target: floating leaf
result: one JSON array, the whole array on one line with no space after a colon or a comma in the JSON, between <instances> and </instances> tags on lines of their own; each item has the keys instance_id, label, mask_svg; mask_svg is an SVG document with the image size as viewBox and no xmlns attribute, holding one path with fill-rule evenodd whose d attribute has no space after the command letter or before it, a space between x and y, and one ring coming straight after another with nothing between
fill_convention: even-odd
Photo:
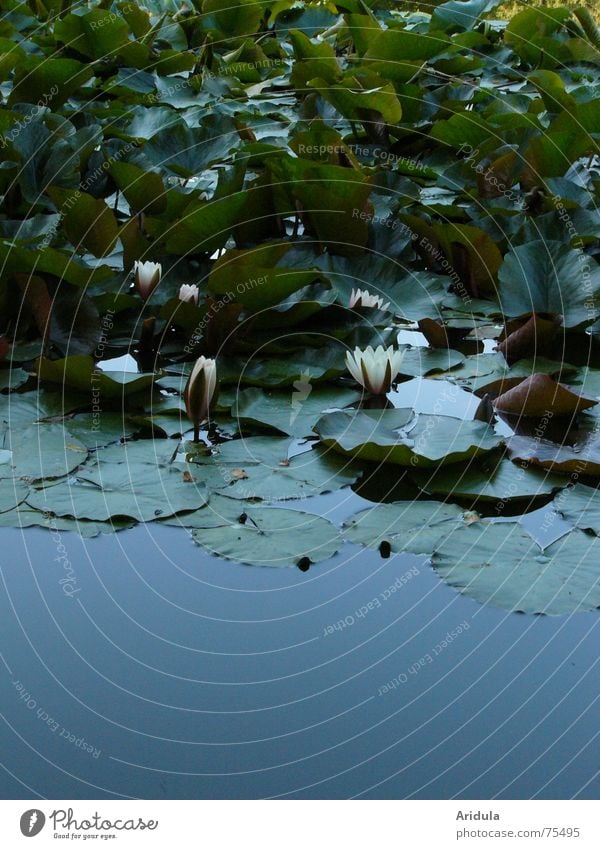
<instances>
[{"instance_id":1,"label":"floating leaf","mask_svg":"<svg viewBox=\"0 0 600 849\"><path fill-rule=\"evenodd\" d=\"M84 462L88 455L87 448L63 426L58 424L40 424L31 426L21 431L16 430L10 434L8 446L12 451L12 472L15 477L36 480L64 477Z\"/></svg>"},{"instance_id":2,"label":"floating leaf","mask_svg":"<svg viewBox=\"0 0 600 849\"><path fill-rule=\"evenodd\" d=\"M29 492L29 487L25 482L8 478L0 477L0 514L4 514L11 511L25 500ZM0 466L0 475L2 475L2 466Z\"/></svg>"},{"instance_id":3,"label":"floating leaf","mask_svg":"<svg viewBox=\"0 0 600 849\"><path fill-rule=\"evenodd\" d=\"M198 523L205 517L206 525L202 527L196 526L192 533L194 541L210 552L230 560L252 565L277 567L300 565L304 562L316 563L330 558L340 549L342 540L336 528L327 520L319 516L295 510L265 507L254 507L241 510L241 505L230 506L235 502L215 497L198 517Z\"/></svg>"},{"instance_id":4,"label":"floating leaf","mask_svg":"<svg viewBox=\"0 0 600 849\"><path fill-rule=\"evenodd\" d=\"M470 464L460 471L454 468L431 472L413 472L412 477L419 486L428 493L435 495L449 495L455 498L497 502L498 509L502 509L506 502L526 499L531 500L548 495L564 485L564 478L536 469L529 469L526 464L520 466L506 459L492 460L491 455L475 464Z\"/></svg>"},{"instance_id":5,"label":"floating leaf","mask_svg":"<svg viewBox=\"0 0 600 849\"><path fill-rule=\"evenodd\" d=\"M229 441L220 446L209 456L189 456L191 461L200 465L196 475L211 489L215 489L227 497L239 499L275 501L312 496L327 492L335 491L356 481L361 472L351 463L344 462L337 456L317 448L289 457L292 440L273 437L253 437Z\"/></svg>"},{"instance_id":6,"label":"floating leaf","mask_svg":"<svg viewBox=\"0 0 600 849\"><path fill-rule=\"evenodd\" d=\"M431 554L437 532L441 538L448 532L449 522L455 523L461 516L463 512L456 506L435 501L407 501L374 506L356 514L343 525L344 537L350 541L372 548L378 548L387 543L393 552L410 552L414 554ZM422 534L424 525L430 530L432 535L425 540Z\"/></svg>"},{"instance_id":7,"label":"floating leaf","mask_svg":"<svg viewBox=\"0 0 600 849\"><path fill-rule=\"evenodd\" d=\"M578 483L564 489L554 501L553 505L560 513L566 521L583 530L591 531L600 537L600 493L597 489Z\"/></svg>"},{"instance_id":8,"label":"floating leaf","mask_svg":"<svg viewBox=\"0 0 600 849\"><path fill-rule=\"evenodd\" d=\"M197 509L207 503L207 493L203 482L184 479L184 468L176 465L166 468L144 463L109 463L83 468L74 481L68 481L36 491L29 496L27 503L31 506L57 516L106 521L114 517L127 517L143 522L174 515L178 513Z\"/></svg>"},{"instance_id":9,"label":"floating leaf","mask_svg":"<svg viewBox=\"0 0 600 849\"><path fill-rule=\"evenodd\" d=\"M502 353L509 364L514 363L521 359L551 352L551 345L556 337L561 323L559 317L543 317L534 313L523 322L519 322L519 326L510 329L509 333L498 343L498 350Z\"/></svg>"},{"instance_id":10,"label":"floating leaf","mask_svg":"<svg viewBox=\"0 0 600 849\"><path fill-rule=\"evenodd\" d=\"M326 410L342 408L359 401L361 397L360 393L352 389L312 387L309 371L295 383L292 392L266 393L260 389L252 388L245 389L239 392L232 407L232 417L244 424L250 424L298 437L310 436L314 425Z\"/></svg>"},{"instance_id":11,"label":"floating leaf","mask_svg":"<svg viewBox=\"0 0 600 849\"><path fill-rule=\"evenodd\" d=\"M330 413L319 420L314 428L323 443L346 455L376 462L388 462L406 466L435 466L442 463L454 463L484 454L501 444L502 440L489 426L481 422L467 421L448 416L416 414L411 409L389 409L385 410L348 410Z\"/></svg>"},{"instance_id":12,"label":"floating leaf","mask_svg":"<svg viewBox=\"0 0 600 849\"><path fill-rule=\"evenodd\" d=\"M495 409L501 412L528 417L542 417L548 414L558 416L571 416L597 404L596 400L579 395L554 380L546 374L534 374L499 396L493 401Z\"/></svg>"},{"instance_id":13,"label":"floating leaf","mask_svg":"<svg viewBox=\"0 0 600 849\"><path fill-rule=\"evenodd\" d=\"M92 389L97 393L97 397L104 397L114 399L120 399L134 393L142 391L150 387L158 375L150 374L141 374L133 372L111 372L102 370L97 367L92 357L81 355L75 355L62 359L53 361L43 358L37 362L38 373L41 380L56 384L86 393L91 397Z\"/></svg>"},{"instance_id":14,"label":"floating leaf","mask_svg":"<svg viewBox=\"0 0 600 849\"><path fill-rule=\"evenodd\" d=\"M458 525L437 545L431 562L442 579L463 593L483 603L513 611L559 615L593 609L600 606L600 583L598 579L597 559L600 554L600 539L578 530L572 531L542 552L531 536L517 523L480 523Z\"/></svg>"}]
</instances>

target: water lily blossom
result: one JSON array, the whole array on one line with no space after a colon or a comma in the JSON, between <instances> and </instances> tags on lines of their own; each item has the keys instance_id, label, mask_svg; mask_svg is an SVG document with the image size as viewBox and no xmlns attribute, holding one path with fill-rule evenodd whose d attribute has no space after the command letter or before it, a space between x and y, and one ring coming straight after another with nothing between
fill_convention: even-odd
<instances>
[{"instance_id":1,"label":"water lily blossom","mask_svg":"<svg viewBox=\"0 0 600 849\"><path fill-rule=\"evenodd\" d=\"M217 372L215 360L201 356L196 360L189 377L183 395L187 414L194 427L194 441L198 441L199 426L208 419L217 397Z\"/></svg>"},{"instance_id":2,"label":"water lily blossom","mask_svg":"<svg viewBox=\"0 0 600 849\"><path fill-rule=\"evenodd\" d=\"M390 306L389 302L384 304L383 298L380 296L371 294L368 290L361 290L360 288L356 290L352 289L349 301L349 308L352 309L361 307L376 308L383 310L387 310Z\"/></svg>"},{"instance_id":3,"label":"water lily blossom","mask_svg":"<svg viewBox=\"0 0 600 849\"><path fill-rule=\"evenodd\" d=\"M352 354L349 350L346 354L346 365L353 378L368 392L374 395L386 394L390 389L393 381L399 372L404 354L392 346L385 349L381 345L374 349L370 346L363 350L357 347Z\"/></svg>"},{"instance_id":4,"label":"water lily blossom","mask_svg":"<svg viewBox=\"0 0 600 849\"><path fill-rule=\"evenodd\" d=\"M197 306L199 297L199 290L197 284L182 284L179 291L179 300L188 303L190 303Z\"/></svg>"},{"instance_id":5,"label":"water lily blossom","mask_svg":"<svg viewBox=\"0 0 600 849\"><path fill-rule=\"evenodd\" d=\"M161 264L150 261L135 261L134 266L134 284L136 289L144 301L147 301L150 296L159 283L162 275L162 268Z\"/></svg>"}]
</instances>

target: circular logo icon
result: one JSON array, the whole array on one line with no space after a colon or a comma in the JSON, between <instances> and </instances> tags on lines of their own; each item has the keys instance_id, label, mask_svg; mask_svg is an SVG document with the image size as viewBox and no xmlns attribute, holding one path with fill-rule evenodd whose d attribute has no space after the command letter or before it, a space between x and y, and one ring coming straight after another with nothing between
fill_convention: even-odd
<instances>
[{"instance_id":1,"label":"circular logo icon","mask_svg":"<svg viewBox=\"0 0 600 849\"><path fill-rule=\"evenodd\" d=\"M45 824L45 815L40 809L30 809L23 813L20 820L20 828L23 835L27 837L33 837L40 833Z\"/></svg>"}]
</instances>

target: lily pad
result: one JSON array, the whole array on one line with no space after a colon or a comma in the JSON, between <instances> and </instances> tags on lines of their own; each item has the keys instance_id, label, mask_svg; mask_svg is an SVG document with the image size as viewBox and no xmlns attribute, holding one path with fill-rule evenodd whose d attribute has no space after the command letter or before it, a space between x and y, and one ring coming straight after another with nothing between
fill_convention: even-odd
<instances>
[{"instance_id":1,"label":"lily pad","mask_svg":"<svg viewBox=\"0 0 600 849\"><path fill-rule=\"evenodd\" d=\"M8 446L12 451L11 473L16 477L35 480L58 478L65 476L82 464L87 459L88 453L87 447L60 424L38 424L10 434ZM0 476L4 474L5 466L0 466Z\"/></svg>"},{"instance_id":2,"label":"lily pad","mask_svg":"<svg viewBox=\"0 0 600 849\"><path fill-rule=\"evenodd\" d=\"M351 542L374 548L380 548L383 543L388 543L392 552L410 552L416 554L431 554L437 538L435 534L439 532L439 537L443 537L449 530L448 522L455 523L463 513L457 506L436 501L406 501L375 506L359 512L343 525L344 537ZM427 538L421 533L425 525L429 530Z\"/></svg>"},{"instance_id":3,"label":"lily pad","mask_svg":"<svg viewBox=\"0 0 600 849\"><path fill-rule=\"evenodd\" d=\"M124 519L116 519L105 522L98 522L58 517L30 508L25 504L15 509L0 513L0 527L24 528L39 527L55 532L71 532L76 533L81 537L87 539L96 537L102 534L112 533L131 528L136 524L134 520Z\"/></svg>"},{"instance_id":4,"label":"lily pad","mask_svg":"<svg viewBox=\"0 0 600 849\"><path fill-rule=\"evenodd\" d=\"M319 562L331 558L342 546L342 539L334 525L320 516L295 510L267 507L253 507L242 510L240 504L232 508L233 501L215 497L214 501L199 514L206 514L206 527L196 527L192 533L194 541L211 553L241 563L260 566L283 567Z\"/></svg>"},{"instance_id":5,"label":"lily pad","mask_svg":"<svg viewBox=\"0 0 600 849\"><path fill-rule=\"evenodd\" d=\"M542 313L561 314L565 327L574 327L584 324L590 324L598 317L598 294L600 290L600 267L580 250L573 249L561 242L537 240L516 247L507 254L499 272L499 296L503 312L508 316L516 317L533 312ZM584 267L588 269L585 285L582 285L582 271Z\"/></svg>"},{"instance_id":6,"label":"lily pad","mask_svg":"<svg viewBox=\"0 0 600 849\"><path fill-rule=\"evenodd\" d=\"M273 437L253 437L234 440L220 445L209 457L200 455L196 458L191 454L189 459L201 466L197 473L198 478L204 481L209 488L219 490L220 494L237 499L255 499L274 501L306 497L338 490L355 482L360 475L360 470L348 462L317 447L288 458L292 444L292 440Z\"/></svg>"},{"instance_id":7,"label":"lily pad","mask_svg":"<svg viewBox=\"0 0 600 849\"><path fill-rule=\"evenodd\" d=\"M508 453L511 459L525 461L530 463L555 472L576 474L580 476L600 476L600 436L595 431L585 434L573 444L559 444L546 439L523 436L512 436L507 441Z\"/></svg>"},{"instance_id":8,"label":"lily pad","mask_svg":"<svg viewBox=\"0 0 600 849\"><path fill-rule=\"evenodd\" d=\"M155 466L167 466L174 460L178 447L178 441L169 439L140 439L116 444L100 449L93 454L88 465L111 463L123 463L134 465L143 463Z\"/></svg>"},{"instance_id":9,"label":"lily pad","mask_svg":"<svg viewBox=\"0 0 600 849\"><path fill-rule=\"evenodd\" d=\"M574 486L566 488L554 501L553 505L566 521L583 530L590 530L600 537L600 493L597 489L579 483Z\"/></svg>"},{"instance_id":10,"label":"lily pad","mask_svg":"<svg viewBox=\"0 0 600 849\"><path fill-rule=\"evenodd\" d=\"M460 352L452 349L440 349L425 347L399 346L404 355L400 369L400 375L414 377L425 376L440 372L445 372L463 364L465 357Z\"/></svg>"},{"instance_id":11,"label":"lily pad","mask_svg":"<svg viewBox=\"0 0 600 849\"><path fill-rule=\"evenodd\" d=\"M437 544L432 559L432 564L442 579L463 593L483 603L513 611L529 613L563 614L594 609L600 606L600 582L598 578L598 559L600 555L600 539L578 530L573 531L542 551L532 537L517 523L494 523L480 522L456 526Z\"/></svg>"},{"instance_id":12,"label":"lily pad","mask_svg":"<svg viewBox=\"0 0 600 849\"><path fill-rule=\"evenodd\" d=\"M73 355L64 359L51 361L43 358L38 361L38 373L41 380L86 393L90 395L93 389L99 396L114 399L120 399L150 387L158 375L150 374L140 374L133 372L111 372L98 369L92 357L81 355Z\"/></svg>"},{"instance_id":13,"label":"lily pad","mask_svg":"<svg viewBox=\"0 0 600 849\"><path fill-rule=\"evenodd\" d=\"M143 463L109 463L83 470L74 481L66 481L31 493L26 503L31 506L54 515L99 521L106 521L114 517L127 517L142 522L173 515L184 511L197 509L207 503L208 497L205 485L195 479L183 466L175 465L165 468Z\"/></svg>"},{"instance_id":14,"label":"lily pad","mask_svg":"<svg viewBox=\"0 0 600 849\"><path fill-rule=\"evenodd\" d=\"M426 492L436 495L450 495L456 498L498 502L499 505L509 501L532 499L549 495L555 490L565 486L564 478L541 470L518 465L505 458L493 460L489 456L460 470L453 468L432 472L416 472L411 475L416 483Z\"/></svg>"},{"instance_id":15,"label":"lily pad","mask_svg":"<svg viewBox=\"0 0 600 849\"><path fill-rule=\"evenodd\" d=\"M382 410L346 410L327 414L316 423L315 429L324 444L344 454L376 462L389 462L405 466L428 467L457 462L481 455L499 446L503 441L487 424L476 421L467 421L449 416L416 414L410 409L388 409Z\"/></svg>"},{"instance_id":16,"label":"lily pad","mask_svg":"<svg viewBox=\"0 0 600 849\"><path fill-rule=\"evenodd\" d=\"M533 374L495 399L494 407L501 412L529 417L540 417L549 413L556 416L571 416L597 404L596 400L579 395L554 380L546 374Z\"/></svg>"},{"instance_id":17,"label":"lily pad","mask_svg":"<svg viewBox=\"0 0 600 849\"><path fill-rule=\"evenodd\" d=\"M267 393L255 388L249 388L239 392L231 411L232 416L243 424L249 424L297 437L309 436L315 423L325 410L345 407L360 400L361 395L354 390L342 388L329 388L313 387L309 378L296 381L291 392Z\"/></svg>"},{"instance_id":18,"label":"lily pad","mask_svg":"<svg viewBox=\"0 0 600 849\"><path fill-rule=\"evenodd\" d=\"M29 487L24 481L0 478L0 515L11 511L25 500L29 492Z\"/></svg>"}]
</instances>

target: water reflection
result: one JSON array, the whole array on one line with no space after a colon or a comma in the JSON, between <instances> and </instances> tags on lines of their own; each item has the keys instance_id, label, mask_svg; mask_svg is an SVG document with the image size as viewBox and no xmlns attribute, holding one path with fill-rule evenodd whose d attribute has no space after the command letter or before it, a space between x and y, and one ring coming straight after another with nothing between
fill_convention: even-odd
<instances>
[{"instance_id":1,"label":"water reflection","mask_svg":"<svg viewBox=\"0 0 600 849\"><path fill-rule=\"evenodd\" d=\"M2 670L2 792L5 797L112 798L351 797L392 798L595 797L596 756L590 744L596 729L591 708L598 692L592 672L597 616L541 617L519 616L477 604L444 584L422 558L395 555L384 561L377 553L347 545L334 559L309 571L246 568L208 556L177 529L152 525L86 542L69 533L61 535L76 581L77 594L65 595L54 536L41 531L5 531L0 614L3 623ZM317 508L333 516L336 506L325 499Z\"/></svg>"}]
</instances>

